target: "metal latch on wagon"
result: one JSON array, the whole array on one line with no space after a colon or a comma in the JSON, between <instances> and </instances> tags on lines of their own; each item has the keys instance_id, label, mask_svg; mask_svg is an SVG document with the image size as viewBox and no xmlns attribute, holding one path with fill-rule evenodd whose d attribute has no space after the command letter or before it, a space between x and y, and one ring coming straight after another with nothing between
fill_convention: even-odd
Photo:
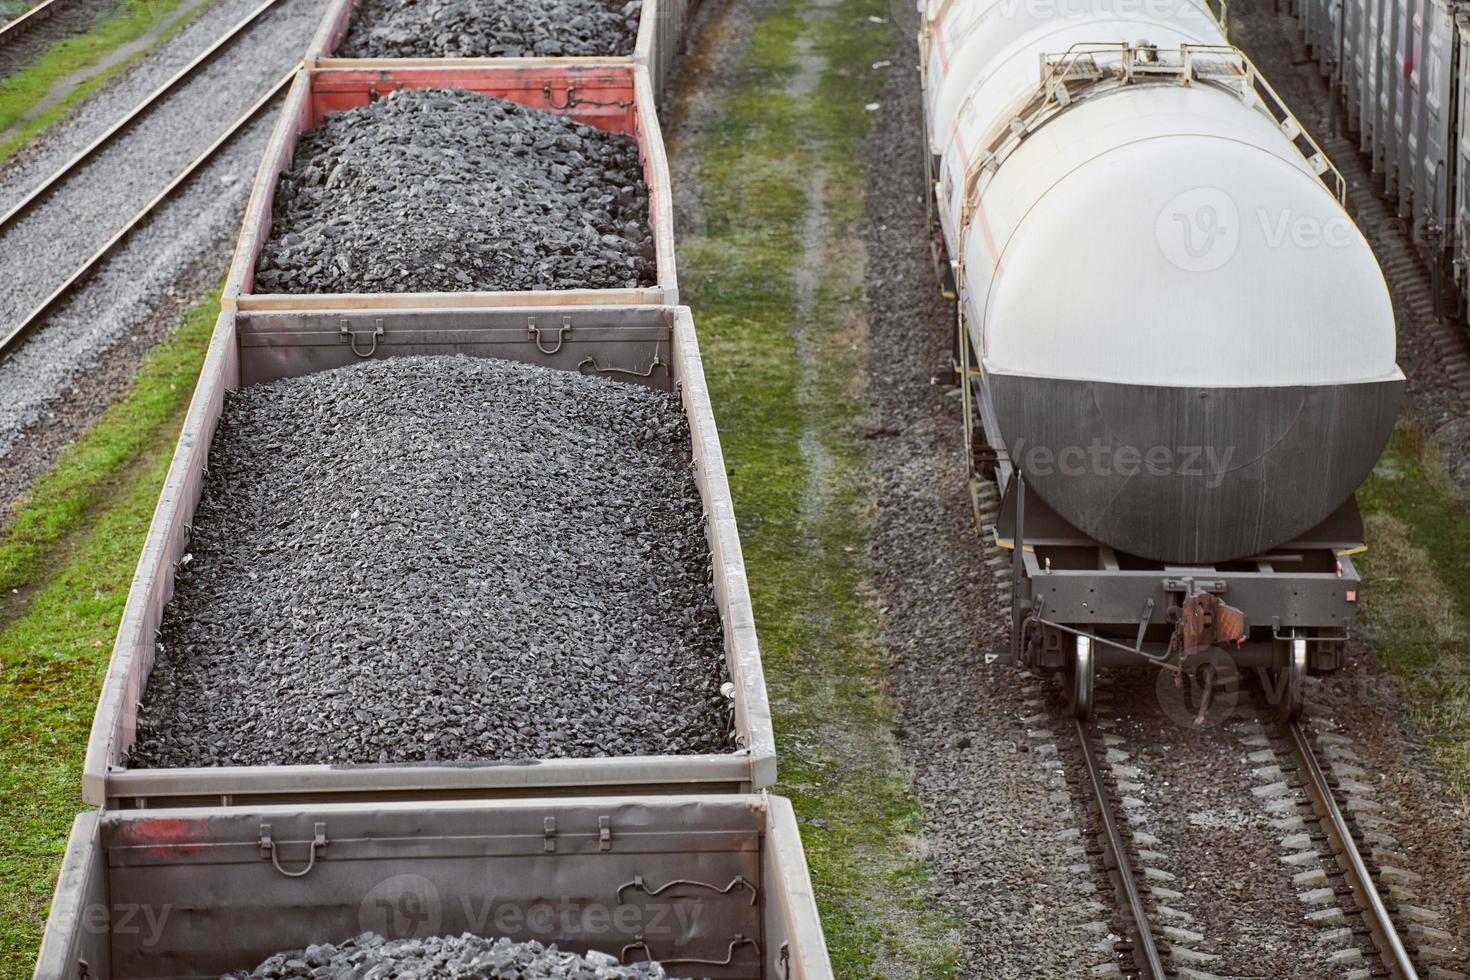
<instances>
[{"instance_id":1,"label":"metal latch on wagon","mask_svg":"<svg viewBox=\"0 0 1470 980\"><path fill-rule=\"evenodd\" d=\"M293 871L287 870L282 866L279 851L281 845L273 839L271 825L266 823L260 825L259 845L261 849L262 857L269 856L275 870L286 877L295 878L304 877L314 869L319 849L326 847L328 842L325 822L316 822L314 826L314 837L310 844L306 864L301 869Z\"/></svg>"},{"instance_id":2,"label":"metal latch on wagon","mask_svg":"<svg viewBox=\"0 0 1470 980\"><path fill-rule=\"evenodd\" d=\"M361 331L367 338L369 345L366 350L360 349L358 332L354 331L347 319L339 319L339 338L346 341L350 344L353 353L360 358L369 358L375 354L378 344L385 332L383 318L376 318L374 329L370 335L365 331Z\"/></svg>"},{"instance_id":3,"label":"metal latch on wagon","mask_svg":"<svg viewBox=\"0 0 1470 980\"><path fill-rule=\"evenodd\" d=\"M563 316L560 325L554 328L545 328L548 334L554 329L554 346L548 347L544 346L541 337L544 330L537 324L537 317L532 316L527 318L528 339L534 342L537 348L542 354L551 355L558 353L567 337L572 331L573 327L570 316Z\"/></svg>"}]
</instances>

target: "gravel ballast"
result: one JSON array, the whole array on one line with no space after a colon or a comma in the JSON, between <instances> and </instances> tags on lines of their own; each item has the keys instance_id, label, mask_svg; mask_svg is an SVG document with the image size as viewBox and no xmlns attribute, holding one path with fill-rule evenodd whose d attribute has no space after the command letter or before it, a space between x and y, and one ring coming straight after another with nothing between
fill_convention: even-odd
<instances>
[{"instance_id":1,"label":"gravel ballast","mask_svg":"<svg viewBox=\"0 0 1470 980\"><path fill-rule=\"evenodd\" d=\"M435 762L730 752L721 621L706 580L710 562L686 419L673 396L644 387L493 359L442 356L389 359L230 392L209 455L209 471L139 714L131 767Z\"/></svg>"},{"instance_id":2,"label":"gravel ballast","mask_svg":"<svg viewBox=\"0 0 1470 980\"><path fill-rule=\"evenodd\" d=\"M462 89L395 90L380 100L335 116L302 136L291 169L283 174L275 194L272 233L257 263L256 293L379 293L631 288L652 286L656 282L655 246L649 223L649 198L635 138L600 130L561 116Z\"/></svg>"},{"instance_id":3,"label":"gravel ballast","mask_svg":"<svg viewBox=\"0 0 1470 980\"><path fill-rule=\"evenodd\" d=\"M366 933L339 945L324 944L272 955L252 972L238 971L221 980L279 980L283 978L352 977L365 979L395 977L492 977L514 980L521 978L570 978L577 980L660 980L669 976L660 964L645 962L624 966L613 955L591 950L585 957L534 941L518 943L503 938L490 940L467 933L458 937L388 940L378 934Z\"/></svg>"},{"instance_id":4,"label":"gravel ballast","mask_svg":"<svg viewBox=\"0 0 1470 980\"><path fill-rule=\"evenodd\" d=\"M362 0L335 56L346 58L527 57L626 56L633 54L642 6L641 0Z\"/></svg>"}]
</instances>

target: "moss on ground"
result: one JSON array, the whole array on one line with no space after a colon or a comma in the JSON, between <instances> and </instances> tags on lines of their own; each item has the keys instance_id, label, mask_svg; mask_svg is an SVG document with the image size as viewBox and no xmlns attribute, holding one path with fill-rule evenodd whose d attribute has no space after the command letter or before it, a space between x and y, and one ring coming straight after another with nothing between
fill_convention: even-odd
<instances>
[{"instance_id":1,"label":"moss on ground","mask_svg":"<svg viewBox=\"0 0 1470 980\"><path fill-rule=\"evenodd\" d=\"M861 236L866 178L861 150L872 119L863 106L880 92L882 79L867 66L885 57L893 42L884 0L841 0L826 8L790 0L776 7L756 24L736 77L694 149L702 161L700 192L703 225L682 241L682 273L695 315L728 462L777 725L781 785L796 807L838 977L955 976L958 947L952 921L931 907L931 869L910 847L921 823L892 734L896 710L886 695L887 667L875 638L875 612L867 600L868 540L873 521L871 465L858 432L866 367ZM812 208L823 209L821 242L808 241Z\"/></svg>"},{"instance_id":2,"label":"moss on ground","mask_svg":"<svg viewBox=\"0 0 1470 980\"><path fill-rule=\"evenodd\" d=\"M0 978L29 977L71 822L81 809L81 769L92 716L132 577L219 308L217 296L191 310L177 333L147 357L128 392L65 454L54 472L41 479L0 534L0 579L7 594L25 593L25 601L0 628L0 717L6 720L0 743Z\"/></svg>"}]
</instances>

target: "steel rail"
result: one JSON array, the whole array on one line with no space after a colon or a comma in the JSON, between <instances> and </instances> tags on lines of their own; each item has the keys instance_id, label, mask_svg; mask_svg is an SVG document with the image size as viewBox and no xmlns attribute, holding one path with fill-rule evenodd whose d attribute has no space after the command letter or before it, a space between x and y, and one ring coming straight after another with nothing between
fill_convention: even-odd
<instances>
[{"instance_id":1,"label":"steel rail","mask_svg":"<svg viewBox=\"0 0 1470 980\"><path fill-rule=\"evenodd\" d=\"M47 19L60 7L65 5L68 0L45 0L0 26L0 48L40 22Z\"/></svg>"},{"instance_id":2,"label":"steel rail","mask_svg":"<svg viewBox=\"0 0 1470 980\"><path fill-rule=\"evenodd\" d=\"M1144 980L1165 980L1165 973L1149 922L1113 808L1112 802L1085 721L1073 718L1077 735L1086 762L1090 784L1099 809L1106 840L1105 863L1110 859L1115 882L1127 905L1124 927L1132 929L1133 959Z\"/></svg>"},{"instance_id":3,"label":"steel rail","mask_svg":"<svg viewBox=\"0 0 1470 980\"><path fill-rule=\"evenodd\" d=\"M1288 742L1306 779L1304 783L1321 823L1361 912L1361 916L1378 950L1383 966L1393 980L1417 980L1418 974L1401 940L1354 840L1350 829L1304 730L1297 721L1286 723Z\"/></svg>"},{"instance_id":4,"label":"steel rail","mask_svg":"<svg viewBox=\"0 0 1470 980\"><path fill-rule=\"evenodd\" d=\"M207 149L196 158L97 251L93 254L54 291L17 325L0 339L0 363L16 350L24 336L34 329L55 306L78 286L82 280L117 249L131 232L150 218L155 211L170 199L197 171L208 163L242 130L252 122L278 97L287 89L297 74L299 64L290 70Z\"/></svg>"},{"instance_id":5,"label":"steel rail","mask_svg":"<svg viewBox=\"0 0 1470 980\"><path fill-rule=\"evenodd\" d=\"M0 234L4 233L13 223L29 211L61 183L151 110L167 96L191 78L272 9L285 0L267 0L239 21L226 33L146 97L143 101L77 153L0 217Z\"/></svg>"}]
</instances>

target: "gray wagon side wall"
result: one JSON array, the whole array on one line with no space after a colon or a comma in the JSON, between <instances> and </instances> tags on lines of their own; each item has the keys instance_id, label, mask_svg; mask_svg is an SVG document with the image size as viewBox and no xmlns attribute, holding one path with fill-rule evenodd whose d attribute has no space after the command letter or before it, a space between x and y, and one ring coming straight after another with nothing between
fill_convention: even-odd
<instances>
[{"instance_id":1,"label":"gray wagon side wall","mask_svg":"<svg viewBox=\"0 0 1470 980\"><path fill-rule=\"evenodd\" d=\"M793 810L785 798L763 795L632 797L300 805L82 814L74 824L35 970L37 980L75 977L83 960L90 976L143 977L217 975L224 969L248 968L275 952L316 942L338 942L367 929L388 933L384 914L398 888L423 897L440 921L396 923L440 933L462 932L495 901L522 910L564 898L574 909L586 901L634 912L657 892L658 922L622 922L608 914L595 940L585 918L570 927L558 919L532 929L530 914L506 927L570 948L598 948L624 959L665 958L678 976L677 956L715 961L731 953L731 966L704 966L700 974L730 980L829 980L833 978ZM323 924L339 935L320 935Z\"/></svg>"},{"instance_id":2,"label":"gray wagon side wall","mask_svg":"<svg viewBox=\"0 0 1470 980\"><path fill-rule=\"evenodd\" d=\"M89 804L162 805L246 797L256 801L342 798L342 794L397 798L480 795L539 795L574 792L693 792L761 789L774 783L776 771L774 736L737 525L691 315L686 308L645 307L464 311L382 311L365 319L387 323L382 353L391 352L402 321L442 320L449 325L400 349L401 353L489 352L466 322L480 319L479 335L519 333L520 344L503 349L506 356L573 369L590 350L605 365L644 368L661 349L690 423L692 460L706 515L706 534L712 553L713 591L722 618L727 664L736 687L735 726L741 750L729 754L543 760L534 764L471 764L384 766L283 766L126 770L123 760L136 735L136 716L155 656L156 631L173 590L175 567L188 546L188 527L202 490L210 442L219 420L224 393L242 383L241 321L252 317L227 311L220 318L135 574L93 724L84 770L84 797ZM247 349L247 380L320 370L354 360L350 344L335 335L345 321L357 332L364 314L277 316L275 326L250 331L260 346ZM555 355L538 354L527 330L530 318L553 329L565 322L601 338L590 346L572 339ZM291 339L283 324L294 323L319 341L296 339L316 352L294 355L309 359L286 371L269 363Z\"/></svg>"}]
</instances>

